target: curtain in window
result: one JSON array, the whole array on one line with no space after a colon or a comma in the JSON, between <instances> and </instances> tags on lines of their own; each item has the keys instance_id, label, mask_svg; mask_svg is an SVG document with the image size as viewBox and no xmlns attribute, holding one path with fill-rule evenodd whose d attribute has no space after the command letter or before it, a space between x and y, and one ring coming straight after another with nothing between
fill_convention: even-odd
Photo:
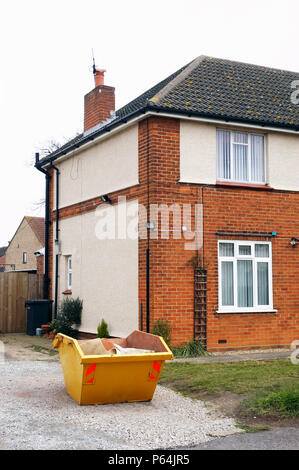
<instances>
[{"instance_id":1,"label":"curtain in window","mask_svg":"<svg viewBox=\"0 0 299 470\"><path fill-rule=\"evenodd\" d=\"M251 248L250 244L249 246L244 245L240 245L239 248L239 255L245 256L243 255L250 256L251 254Z\"/></svg>"},{"instance_id":2,"label":"curtain in window","mask_svg":"<svg viewBox=\"0 0 299 470\"><path fill-rule=\"evenodd\" d=\"M222 263L221 261L222 281L222 305L225 306L230 306L234 305L234 290L233 267L233 262L223 261Z\"/></svg>"},{"instance_id":3,"label":"curtain in window","mask_svg":"<svg viewBox=\"0 0 299 470\"><path fill-rule=\"evenodd\" d=\"M248 135L239 133L233 133L233 151L234 173L234 179L238 181L248 181Z\"/></svg>"},{"instance_id":4,"label":"curtain in window","mask_svg":"<svg viewBox=\"0 0 299 470\"><path fill-rule=\"evenodd\" d=\"M263 258L269 257L269 245L263 244L256 244L255 247L255 256L258 257L265 257Z\"/></svg>"},{"instance_id":5,"label":"curtain in window","mask_svg":"<svg viewBox=\"0 0 299 470\"><path fill-rule=\"evenodd\" d=\"M258 262L257 265L257 279L258 287L257 285L258 291L258 305L269 305L269 295L268 274L268 263L266 262Z\"/></svg>"},{"instance_id":6,"label":"curtain in window","mask_svg":"<svg viewBox=\"0 0 299 470\"><path fill-rule=\"evenodd\" d=\"M220 243L219 250L219 255L222 256L229 256L233 257L234 255L234 244L232 243Z\"/></svg>"},{"instance_id":7,"label":"curtain in window","mask_svg":"<svg viewBox=\"0 0 299 470\"><path fill-rule=\"evenodd\" d=\"M223 179L231 179L230 156L230 131L225 131L217 130L217 177Z\"/></svg>"},{"instance_id":8,"label":"curtain in window","mask_svg":"<svg viewBox=\"0 0 299 470\"><path fill-rule=\"evenodd\" d=\"M264 137L257 135L251 135L251 180L257 182L265 182L264 156Z\"/></svg>"},{"instance_id":9,"label":"curtain in window","mask_svg":"<svg viewBox=\"0 0 299 470\"><path fill-rule=\"evenodd\" d=\"M253 275L252 260L237 260L237 274L238 280L237 278L238 292L238 307L253 307Z\"/></svg>"}]
</instances>

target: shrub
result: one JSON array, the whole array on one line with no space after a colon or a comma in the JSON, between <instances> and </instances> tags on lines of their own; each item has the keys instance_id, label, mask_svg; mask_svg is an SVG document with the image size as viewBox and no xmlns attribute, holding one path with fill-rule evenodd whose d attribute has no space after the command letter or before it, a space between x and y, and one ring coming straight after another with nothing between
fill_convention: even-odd
<instances>
[{"instance_id":1,"label":"shrub","mask_svg":"<svg viewBox=\"0 0 299 470\"><path fill-rule=\"evenodd\" d=\"M173 349L173 352L176 357L195 357L204 356L208 354L203 345L201 341L197 339L194 339L185 345L184 347L178 348Z\"/></svg>"},{"instance_id":2,"label":"shrub","mask_svg":"<svg viewBox=\"0 0 299 470\"><path fill-rule=\"evenodd\" d=\"M103 318L101 322L98 326L97 331L97 337L100 338L109 338L108 324L106 323L104 319Z\"/></svg>"},{"instance_id":3,"label":"shrub","mask_svg":"<svg viewBox=\"0 0 299 470\"><path fill-rule=\"evenodd\" d=\"M76 338L78 334L78 330L73 328L72 326L72 322L71 322L64 316L62 316L58 314L56 319L52 320L51 324L50 322L51 330L55 333L53 334L61 333L66 335L72 337Z\"/></svg>"},{"instance_id":4,"label":"shrub","mask_svg":"<svg viewBox=\"0 0 299 470\"><path fill-rule=\"evenodd\" d=\"M81 318L83 305L83 301L79 298L73 299L67 299L69 298L63 300L58 311L57 318L50 323L51 329L55 334L60 333L76 338L78 335L78 329L72 327L74 326L79 327L81 323Z\"/></svg>"},{"instance_id":5,"label":"shrub","mask_svg":"<svg viewBox=\"0 0 299 470\"><path fill-rule=\"evenodd\" d=\"M68 298L64 299L62 303L61 304L59 312L62 315L69 319L72 323L79 326L81 323L81 318L83 305L83 301L78 297L76 299Z\"/></svg>"},{"instance_id":6,"label":"shrub","mask_svg":"<svg viewBox=\"0 0 299 470\"><path fill-rule=\"evenodd\" d=\"M168 321L162 319L158 319L154 324L151 333L155 335L163 337L164 340L169 347L171 343L171 333L172 329Z\"/></svg>"}]
</instances>

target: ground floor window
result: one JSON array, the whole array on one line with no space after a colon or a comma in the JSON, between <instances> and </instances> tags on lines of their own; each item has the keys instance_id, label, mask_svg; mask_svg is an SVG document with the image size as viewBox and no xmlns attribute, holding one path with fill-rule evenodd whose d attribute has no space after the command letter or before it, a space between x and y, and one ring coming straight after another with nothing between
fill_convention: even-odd
<instances>
[{"instance_id":1,"label":"ground floor window","mask_svg":"<svg viewBox=\"0 0 299 470\"><path fill-rule=\"evenodd\" d=\"M232 241L218 241L218 258L219 288L219 311L229 312L240 311L262 311L273 310L272 287L272 255L270 242Z\"/></svg>"},{"instance_id":2,"label":"ground floor window","mask_svg":"<svg viewBox=\"0 0 299 470\"><path fill-rule=\"evenodd\" d=\"M67 288L70 290L72 290L72 258L73 257L69 256L67 258Z\"/></svg>"}]
</instances>

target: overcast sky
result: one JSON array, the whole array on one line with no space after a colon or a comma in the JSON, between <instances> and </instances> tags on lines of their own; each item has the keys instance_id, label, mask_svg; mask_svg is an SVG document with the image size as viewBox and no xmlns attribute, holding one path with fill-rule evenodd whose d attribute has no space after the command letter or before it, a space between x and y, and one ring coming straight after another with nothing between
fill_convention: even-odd
<instances>
[{"instance_id":1,"label":"overcast sky","mask_svg":"<svg viewBox=\"0 0 299 470\"><path fill-rule=\"evenodd\" d=\"M97 65L106 69L105 84L116 87L116 107L118 108L196 57L202 54L290 70L299 71L298 34L299 0L252 0L248 1L234 0L87 0L83 1L71 0L19 0L6 2L1 0L0 54L0 104L1 156L0 205L1 210L0 245L7 245L24 215L43 215L35 206L44 197L44 176L32 167L35 152L52 138L61 143L83 129L83 97L93 86L91 50L94 50Z\"/></svg>"}]
</instances>

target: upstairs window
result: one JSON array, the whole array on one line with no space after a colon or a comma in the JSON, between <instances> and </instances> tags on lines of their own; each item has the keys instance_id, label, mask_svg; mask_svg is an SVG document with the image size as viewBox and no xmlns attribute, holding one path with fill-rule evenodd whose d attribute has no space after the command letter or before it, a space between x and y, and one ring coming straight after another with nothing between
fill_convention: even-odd
<instances>
[{"instance_id":1,"label":"upstairs window","mask_svg":"<svg viewBox=\"0 0 299 470\"><path fill-rule=\"evenodd\" d=\"M264 136L260 135L221 130L217 130L217 179L221 181L227 181L257 184L265 184L266 180L265 173L265 161Z\"/></svg>"},{"instance_id":2,"label":"upstairs window","mask_svg":"<svg viewBox=\"0 0 299 470\"><path fill-rule=\"evenodd\" d=\"M23 264L27 264L27 252L23 252Z\"/></svg>"}]
</instances>

